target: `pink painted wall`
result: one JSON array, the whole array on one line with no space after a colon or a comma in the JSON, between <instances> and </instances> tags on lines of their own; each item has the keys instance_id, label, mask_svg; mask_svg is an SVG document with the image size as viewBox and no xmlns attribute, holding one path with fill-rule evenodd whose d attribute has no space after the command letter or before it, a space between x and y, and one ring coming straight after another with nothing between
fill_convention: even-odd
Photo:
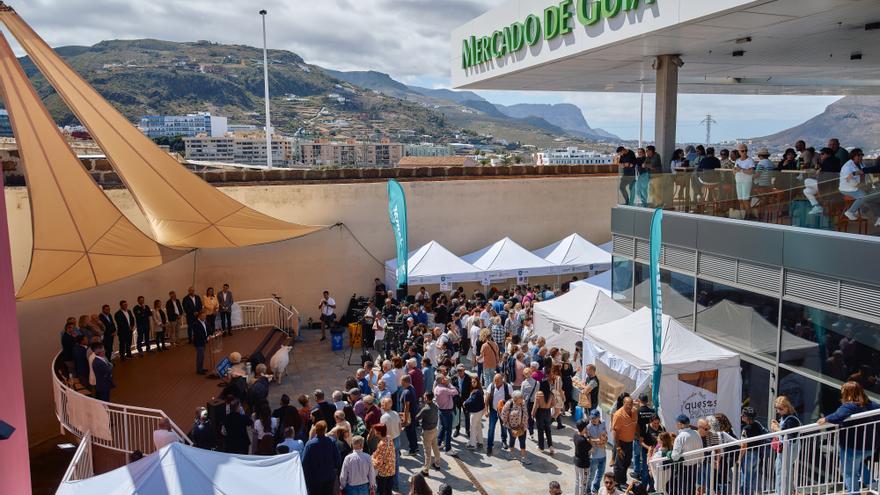
<instances>
[{"instance_id":1,"label":"pink painted wall","mask_svg":"<svg viewBox=\"0 0 880 495\"><path fill-rule=\"evenodd\" d=\"M17 319L10 246L7 224L6 205L3 188L0 186L0 343L0 412L0 419L11 425L17 429L9 440L0 440L0 494L31 494L28 447L28 441L19 334Z\"/></svg>"}]
</instances>

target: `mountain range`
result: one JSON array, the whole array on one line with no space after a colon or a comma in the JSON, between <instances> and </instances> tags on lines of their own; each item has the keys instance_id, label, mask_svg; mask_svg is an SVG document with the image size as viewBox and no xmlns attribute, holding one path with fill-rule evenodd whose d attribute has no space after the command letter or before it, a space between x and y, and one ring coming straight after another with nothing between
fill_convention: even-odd
<instances>
[{"instance_id":1,"label":"mountain range","mask_svg":"<svg viewBox=\"0 0 880 495\"><path fill-rule=\"evenodd\" d=\"M880 96L847 96L827 106L824 112L798 125L771 135L752 139L753 145L764 146L780 149L792 147L797 140L802 139L817 149L825 146L829 138L837 137L843 146L849 149L860 147L866 150L880 150Z\"/></svg>"},{"instance_id":2,"label":"mountain range","mask_svg":"<svg viewBox=\"0 0 880 495\"><path fill-rule=\"evenodd\" d=\"M447 89L433 89L406 85L395 80L387 74L374 71L355 71L347 72L324 70L327 74L350 83L400 98L420 102L437 103L450 102L476 110L488 117L500 120L513 119L551 131L560 130L591 141L620 141L621 138L601 129L594 129L589 126L580 108L571 104L531 104L525 103L508 106L491 103L472 91L454 91ZM449 118L456 120L456 114L441 104L440 108Z\"/></svg>"},{"instance_id":3,"label":"mountain range","mask_svg":"<svg viewBox=\"0 0 880 495\"><path fill-rule=\"evenodd\" d=\"M442 142L464 141L487 144L501 142L529 144L539 147L586 146L588 142L614 138L600 130L592 131L578 108L568 104L556 107L538 106L531 112L524 106L503 107L494 105L474 93L406 86L379 72L337 72L307 63L297 54L282 50L269 50L273 126L281 132L307 138L323 137L374 140L384 137L414 136L418 139ZM182 43L150 39L103 41L92 46L64 46L55 49L69 64L130 120L135 122L145 115L190 113L199 111L228 116L231 123L263 126L263 101L262 50L249 46L221 44L205 41ZM35 87L57 122L62 125L77 123L75 117L28 58L23 56L20 61Z\"/></svg>"}]
</instances>

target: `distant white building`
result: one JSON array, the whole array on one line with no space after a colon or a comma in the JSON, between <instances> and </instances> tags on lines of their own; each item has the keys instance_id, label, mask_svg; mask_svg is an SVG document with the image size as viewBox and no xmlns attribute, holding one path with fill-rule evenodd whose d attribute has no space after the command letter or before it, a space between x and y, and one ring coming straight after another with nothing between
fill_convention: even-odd
<instances>
[{"instance_id":1,"label":"distant white building","mask_svg":"<svg viewBox=\"0 0 880 495\"><path fill-rule=\"evenodd\" d=\"M545 150L536 154L536 165L588 165L609 164L614 162L613 157L609 155L605 155L591 151L581 150L575 147L566 147L568 148L552 149Z\"/></svg>"},{"instance_id":2,"label":"distant white building","mask_svg":"<svg viewBox=\"0 0 880 495\"><path fill-rule=\"evenodd\" d=\"M453 155L453 152L449 145L436 145L432 143L421 143L419 144L409 144L405 146L405 156L422 157L428 157L449 156Z\"/></svg>"},{"instance_id":3,"label":"distant white building","mask_svg":"<svg viewBox=\"0 0 880 495\"><path fill-rule=\"evenodd\" d=\"M179 115L159 115L145 116L141 118L138 126L141 131L150 138L183 136L184 137L192 137L200 135L215 137L223 136L228 130L228 117L214 116L207 112L200 112L195 114Z\"/></svg>"},{"instance_id":4,"label":"distant white building","mask_svg":"<svg viewBox=\"0 0 880 495\"><path fill-rule=\"evenodd\" d=\"M265 136L261 134L256 134L251 136L237 136L229 135L218 137L201 136L184 138L186 158L191 160L210 161L251 165L267 165ZM291 166L297 162L297 147L294 139L275 135L272 139L272 154L274 166Z\"/></svg>"}]
</instances>

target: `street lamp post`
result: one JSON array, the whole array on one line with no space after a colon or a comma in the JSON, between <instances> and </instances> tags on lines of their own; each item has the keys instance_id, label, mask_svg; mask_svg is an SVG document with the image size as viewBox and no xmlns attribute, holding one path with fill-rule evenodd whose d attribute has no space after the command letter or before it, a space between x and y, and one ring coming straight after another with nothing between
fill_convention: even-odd
<instances>
[{"instance_id":1,"label":"street lamp post","mask_svg":"<svg viewBox=\"0 0 880 495\"><path fill-rule=\"evenodd\" d=\"M267 11L265 9L258 11L262 19L263 49L264 75L264 88L265 110L266 121L265 128L267 163L268 168L273 167L272 152L272 142L270 116L270 104L268 72L267 40L266 35L266 17Z\"/></svg>"}]
</instances>

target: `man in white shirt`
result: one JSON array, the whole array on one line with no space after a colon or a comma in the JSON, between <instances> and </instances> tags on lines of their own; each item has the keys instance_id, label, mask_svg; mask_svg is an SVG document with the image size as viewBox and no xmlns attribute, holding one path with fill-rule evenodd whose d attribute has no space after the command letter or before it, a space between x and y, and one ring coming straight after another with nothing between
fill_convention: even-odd
<instances>
[{"instance_id":1,"label":"man in white shirt","mask_svg":"<svg viewBox=\"0 0 880 495\"><path fill-rule=\"evenodd\" d=\"M863 169L863 163L864 154L861 149L855 148L850 153L850 159L842 166L839 176L839 190L841 194L854 200L852 204L843 214L850 220L855 222L858 218L862 207L865 206L874 213L877 218L875 222L875 226L880 225L880 207L876 193L867 194L861 188L862 178L865 173Z\"/></svg>"},{"instance_id":2,"label":"man in white shirt","mask_svg":"<svg viewBox=\"0 0 880 495\"><path fill-rule=\"evenodd\" d=\"M158 428L153 433L153 439L156 451L159 450L165 446L175 442L180 442L180 438L177 433L172 430L170 420L166 418L162 418L158 424Z\"/></svg>"},{"instance_id":3,"label":"man in white shirt","mask_svg":"<svg viewBox=\"0 0 880 495\"><path fill-rule=\"evenodd\" d=\"M322 336L320 340L322 341L326 340L326 329L333 326L335 323L335 314L336 302L330 295L329 291L323 291L323 297L319 304L321 327Z\"/></svg>"},{"instance_id":4,"label":"man in white shirt","mask_svg":"<svg viewBox=\"0 0 880 495\"><path fill-rule=\"evenodd\" d=\"M375 491L376 487L376 480L377 472L373 465L370 455L363 452L364 440L362 436L357 435L352 438L352 445L353 451L343 459L342 466L340 472L340 479L339 486L346 493L360 493L360 491Z\"/></svg>"},{"instance_id":5,"label":"man in white shirt","mask_svg":"<svg viewBox=\"0 0 880 495\"><path fill-rule=\"evenodd\" d=\"M690 427L690 419L685 415L681 414L676 418L677 426L679 431L674 441L671 456L673 462L683 461L679 472L673 481L675 483L681 483L681 486L676 487L675 493L693 493L694 485L698 467L704 456L687 456L689 452L695 451L703 448L702 440L698 432Z\"/></svg>"}]
</instances>

